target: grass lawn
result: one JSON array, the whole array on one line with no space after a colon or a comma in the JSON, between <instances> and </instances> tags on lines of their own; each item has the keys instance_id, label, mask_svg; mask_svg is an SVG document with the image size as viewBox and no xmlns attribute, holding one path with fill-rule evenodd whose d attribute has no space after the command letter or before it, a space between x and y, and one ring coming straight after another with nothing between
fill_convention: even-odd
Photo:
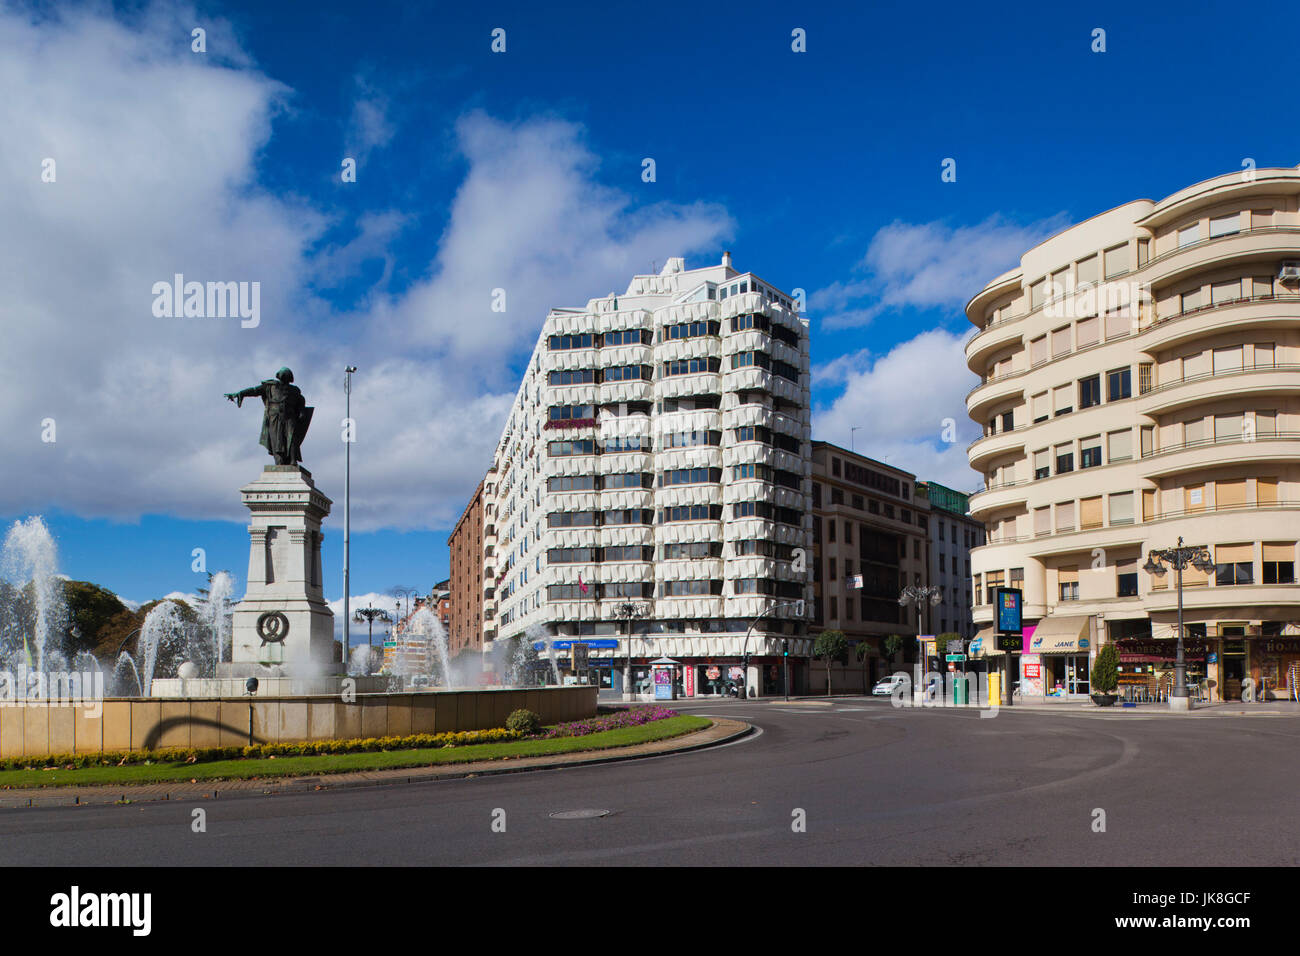
<instances>
[{"instance_id":1,"label":"grass lawn","mask_svg":"<svg viewBox=\"0 0 1300 956\"><path fill-rule=\"evenodd\" d=\"M584 736L541 740L525 740L469 746L328 755L225 760L190 764L182 763L137 764L118 767L91 767L78 769L12 770L0 771L0 787L9 788L111 784L135 784L310 775L356 771L407 768L548 755L622 747L670 738L703 729L713 723L706 718L682 715L635 727L618 729Z\"/></svg>"}]
</instances>

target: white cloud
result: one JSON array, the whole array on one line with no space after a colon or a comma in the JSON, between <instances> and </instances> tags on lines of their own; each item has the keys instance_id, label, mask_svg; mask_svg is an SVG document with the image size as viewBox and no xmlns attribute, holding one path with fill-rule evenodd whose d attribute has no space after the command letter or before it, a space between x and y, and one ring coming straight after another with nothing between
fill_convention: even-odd
<instances>
[{"instance_id":1,"label":"white cloud","mask_svg":"<svg viewBox=\"0 0 1300 956\"><path fill-rule=\"evenodd\" d=\"M0 312L9 362L0 384L0 455L10 479L0 484L0 513L32 513L55 507L77 515L132 520L147 512L196 519L246 520L237 492L270 461L257 443L260 402L237 409L220 397L289 365L316 412L303 456L320 489L336 501L335 530L342 524L344 365L358 365L351 402L358 433L353 453L353 529L448 527L483 474L518 384L511 366L532 348L548 306L579 304L618 288L652 259L715 248L733 226L724 209L713 205L635 204L632 196L595 183L596 161L577 125L549 118L506 123L476 112L461 119L456 140L467 168L429 276L399 298L383 290L406 214L379 211L356 220L352 239L316 252L332 217L296 195L271 195L257 184L257 161L292 90L250 66L234 35L215 22L207 42L223 35L221 60L194 54L174 36L188 36L196 14L184 8L152 8L130 24L90 7L32 19L4 6L0 11L0 124L9 145L0 152ZM197 281L260 281L261 324L242 329L237 319L154 318L152 286L179 273ZM340 314L314 292L378 259L386 274L354 313ZM388 121L364 112L357 120L365 143L381 144ZM488 310L494 287L508 289L508 312ZM57 182L41 182L42 158L57 160ZM45 419L54 419L56 442L41 441Z\"/></svg>"},{"instance_id":2,"label":"white cloud","mask_svg":"<svg viewBox=\"0 0 1300 956\"><path fill-rule=\"evenodd\" d=\"M390 117L391 105L388 97L365 76L358 74L353 79L355 94L352 111L345 132L344 155L354 158L359 165L363 164L373 150L386 146L391 140L395 131L395 124Z\"/></svg>"},{"instance_id":3,"label":"white cloud","mask_svg":"<svg viewBox=\"0 0 1300 956\"><path fill-rule=\"evenodd\" d=\"M896 221L876 231L862 260L854 267L856 277L846 282L836 282L813 293L809 308L822 316L822 326L831 329L865 325L886 310L909 308L960 308L989 281L1016 265L1025 251L1070 224L1064 212L1053 217L1021 226L995 215L974 226L953 227L941 222L918 224Z\"/></svg>"},{"instance_id":4,"label":"white cloud","mask_svg":"<svg viewBox=\"0 0 1300 956\"><path fill-rule=\"evenodd\" d=\"M814 434L818 440L828 441L911 472L922 480L933 480L962 492L978 487L981 477L969 467L965 448L980 432L965 412L965 395L978 381L965 365L963 336L933 329L899 344L884 355L857 370L844 372L844 390L830 405L814 409ZM946 442L943 435L950 420L955 442Z\"/></svg>"}]
</instances>

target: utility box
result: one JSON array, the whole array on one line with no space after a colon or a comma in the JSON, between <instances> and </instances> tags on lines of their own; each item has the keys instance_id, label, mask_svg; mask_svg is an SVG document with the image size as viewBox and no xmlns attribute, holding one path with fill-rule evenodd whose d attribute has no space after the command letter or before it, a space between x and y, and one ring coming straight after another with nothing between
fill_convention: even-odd
<instances>
[{"instance_id":1,"label":"utility box","mask_svg":"<svg viewBox=\"0 0 1300 956\"><path fill-rule=\"evenodd\" d=\"M988 675L988 700L991 702L1001 702L1001 675L997 672L990 672Z\"/></svg>"}]
</instances>

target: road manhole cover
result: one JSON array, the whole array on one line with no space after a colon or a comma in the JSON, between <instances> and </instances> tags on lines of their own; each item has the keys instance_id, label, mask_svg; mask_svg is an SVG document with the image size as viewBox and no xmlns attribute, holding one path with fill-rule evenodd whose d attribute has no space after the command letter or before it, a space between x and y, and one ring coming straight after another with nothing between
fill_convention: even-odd
<instances>
[{"instance_id":1,"label":"road manhole cover","mask_svg":"<svg viewBox=\"0 0 1300 956\"><path fill-rule=\"evenodd\" d=\"M550 818L554 819L567 820L590 819L604 817L610 815L613 811L606 809L576 809L570 810L556 811L549 814Z\"/></svg>"}]
</instances>

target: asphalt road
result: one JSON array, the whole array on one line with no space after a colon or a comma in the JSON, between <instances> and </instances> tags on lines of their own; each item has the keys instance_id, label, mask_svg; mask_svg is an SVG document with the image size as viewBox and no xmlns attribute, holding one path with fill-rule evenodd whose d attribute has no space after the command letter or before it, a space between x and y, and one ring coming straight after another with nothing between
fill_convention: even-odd
<instances>
[{"instance_id":1,"label":"asphalt road","mask_svg":"<svg viewBox=\"0 0 1300 956\"><path fill-rule=\"evenodd\" d=\"M376 788L103 807L0 810L0 863L7 865L637 865L1121 865L1250 866L1300 863L1295 767L1300 717L1180 718L1003 711L991 720L973 711L892 709L887 701L847 700L832 705L726 702L683 705L682 710L749 719L762 733L717 749L608 765ZM554 819L552 812L610 810L603 818ZM206 812L206 833L191 827L196 807ZM1095 832L1098 810L1104 811L1105 832Z\"/></svg>"}]
</instances>

